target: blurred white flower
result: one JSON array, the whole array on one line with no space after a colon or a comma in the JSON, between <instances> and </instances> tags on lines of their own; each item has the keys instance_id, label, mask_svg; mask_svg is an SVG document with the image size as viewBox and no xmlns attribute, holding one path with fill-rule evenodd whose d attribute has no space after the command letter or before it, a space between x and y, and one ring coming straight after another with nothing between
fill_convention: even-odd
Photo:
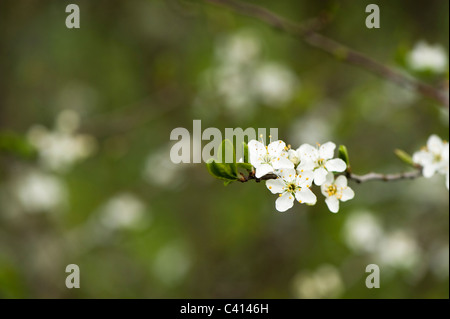
<instances>
[{"instance_id":1,"label":"blurred white flower","mask_svg":"<svg viewBox=\"0 0 450 319\"><path fill-rule=\"evenodd\" d=\"M351 214L346 220L344 228L344 238L348 247L357 252L374 252L383 235L383 230L378 219L373 216L370 212L363 211Z\"/></svg>"},{"instance_id":2,"label":"blurred white flower","mask_svg":"<svg viewBox=\"0 0 450 319\"><path fill-rule=\"evenodd\" d=\"M410 68L417 71L424 71L428 70L437 73L442 73L446 71L448 64L448 57L447 53L444 48L440 45L430 45L424 41L421 41L416 44L411 52L407 56L407 62Z\"/></svg>"},{"instance_id":3,"label":"blurred white flower","mask_svg":"<svg viewBox=\"0 0 450 319\"><path fill-rule=\"evenodd\" d=\"M216 56L219 61L226 63L237 65L248 63L251 63L259 58L261 48L261 44L257 36L250 30L243 30L223 39L217 44L216 49Z\"/></svg>"},{"instance_id":4,"label":"blurred white flower","mask_svg":"<svg viewBox=\"0 0 450 319\"><path fill-rule=\"evenodd\" d=\"M241 118L251 116L259 102L271 107L281 107L292 99L299 82L296 76L290 69L279 63L265 61L261 54L261 45L258 37L252 32L246 30L233 34L216 44L216 58L214 63L201 77L201 87L194 105L195 112L204 113L207 107L211 114L211 101L219 101L230 115Z\"/></svg>"},{"instance_id":5,"label":"blurred white flower","mask_svg":"<svg viewBox=\"0 0 450 319\"><path fill-rule=\"evenodd\" d=\"M376 259L380 266L387 266L399 269L404 269L409 270L415 267L421 259L421 251L415 239L405 231L399 230L394 232L387 234L381 241L376 252Z\"/></svg>"},{"instance_id":6,"label":"blurred white flower","mask_svg":"<svg viewBox=\"0 0 450 319\"><path fill-rule=\"evenodd\" d=\"M302 272L295 276L293 283L294 294L296 298L309 299L338 298L344 291L345 287L340 273L338 269L331 265L326 264L321 266L313 273L306 272Z\"/></svg>"},{"instance_id":7,"label":"blurred white flower","mask_svg":"<svg viewBox=\"0 0 450 319\"><path fill-rule=\"evenodd\" d=\"M113 230L120 229L132 229L139 228L145 225L149 220L146 206L142 201L132 194L128 193L120 193L107 201L100 209L99 216L101 224L106 227Z\"/></svg>"},{"instance_id":8,"label":"blurred white flower","mask_svg":"<svg viewBox=\"0 0 450 319\"><path fill-rule=\"evenodd\" d=\"M170 148L164 147L152 153L147 158L143 172L143 177L148 183L162 188L173 189L180 187L184 179L182 172L187 165L183 165L175 164L170 160Z\"/></svg>"},{"instance_id":9,"label":"blurred white flower","mask_svg":"<svg viewBox=\"0 0 450 319\"><path fill-rule=\"evenodd\" d=\"M259 99L264 104L271 107L278 107L291 100L298 84L298 80L295 74L283 65L276 63L264 63L257 68L253 80L253 87L254 93Z\"/></svg>"},{"instance_id":10,"label":"blurred white flower","mask_svg":"<svg viewBox=\"0 0 450 319\"><path fill-rule=\"evenodd\" d=\"M68 170L74 163L91 155L94 151L96 147L96 141L92 136L83 134L76 134L75 132L79 125L79 118L76 112L69 110L65 110L60 113L57 118L55 131L50 131L44 127L39 125L35 125L30 128L28 132L28 139L32 145L36 147L38 151L40 160L44 167L55 171L62 172Z\"/></svg>"},{"instance_id":11,"label":"blurred white flower","mask_svg":"<svg viewBox=\"0 0 450 319\"><path fill-rule=\"evenodd\" d=\"M163 283L170 286L178 283L185 277L189 270L191 265L191 260L189 255L186 249L183 245L176 243L171 243L164 247L157 253L153 266L153 274Z\"/></svg>"},{"instance_id":12,"label":"blurred white flower","mask_svg":"<svg viewBox=\"0 0 450 319\"><path fill-rule=\"evenodd\" d=\"M16 198L20 205L26 212L35 213L54 211L62 208L66 202L67 196L67 191L61 179L51 174L49 174L39 171L30 171L20 175L13 182L13 191Z\"/></svg>"}]
</instances>

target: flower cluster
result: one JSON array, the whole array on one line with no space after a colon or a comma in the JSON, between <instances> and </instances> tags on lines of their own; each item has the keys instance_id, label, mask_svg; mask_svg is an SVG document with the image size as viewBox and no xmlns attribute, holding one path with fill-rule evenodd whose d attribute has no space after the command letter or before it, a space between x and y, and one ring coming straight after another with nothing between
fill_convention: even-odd
<instances>
[{"instance_id":1,"label":"flower cluster","mask_svg":"<svg viewBox=\"0 0 450 319\"><path fill-rule=\"evenodd\" d=\"M301 204L316 205L317 197L310 189L313 184L320 186L322 193L325 197L325 202L331 212L336 213L339 209L339 201L346 201L352 199L355 195L352 189L347 186L347 179L343 174L335 177L334 173L344 172L347 168L347 164L341 159L334 157L336 145L330 141L322 145L313 146L308 144L301 145L297 150L293 150L282 141L275 141L266 146L262 141L252 140L248 144L250 164L255 168L255 177L260 178L268 174L274 174L274 178L267 181L265 186L274 194L280 194L275 204L277 210L283 212L293 207L295 200Z\"/></svg>"},{"instance_id":2,"label":"flower cluster","mask_svg":"<svg viewBox=\"0 0 450 319\"><path fill-rule=\"evenodd\" d=\"M447 141L443 141L441 138L436 135L431 135L428 140L426 145L419 151L413 154L413 162L418 165L422 166L422 173L424 177L429 178L433 176L437 173L446 176L446 186L449 190L449 144Z\"/></svg>"}]
</instances>

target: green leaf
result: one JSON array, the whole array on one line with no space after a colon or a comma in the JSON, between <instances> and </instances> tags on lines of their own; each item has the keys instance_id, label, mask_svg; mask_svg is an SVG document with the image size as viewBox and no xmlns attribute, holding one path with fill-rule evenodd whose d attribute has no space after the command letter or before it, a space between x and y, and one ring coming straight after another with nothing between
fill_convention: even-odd
<instances>
[{"instance_id":1,"label":"green leaf","mask_svg":"<svg viewBox=\"0 0 450 319\"><path fill-rule=\"evenodd\" d=\"M412 166L416 166L415 165L412 159L411 155L402 150L398 149L397 148L394 152L397 157L402 161L408 165Z\"/></svg>"},{"instance_id":2,"label":"green leaf","mask_svg":"<svg viewBox=\"0 0 450 319\"><path fill-rule=\"evenodd\" d=\"M236 155L235 150L231 141L227 139L223 140L219 148L217 162L228 166L227 170L231 176L237 177L238 173L236 163ZM227 159L228 161L230 163L227 163Z\"/></svg>"},{"instance_id":3,"label":"green leaf","mask_svg":"<svg viewBox=\"0 0 450 319\"><path fill-rule=\"evenodd\" d=\"M350 170L350 164L349 157L347 149L345 145L340 145L339 147L338 154L339 158L343 160L347 165L347 170Z\"/></svg>"},{"instance_id":4,"label":"green leaf","mask_svg":"<svg viewBox=\"0 0 450 319\"><path fill-rule=\"evenodd\" d=\"M253 170L253 166L251 164L247 163L236 163L236 164L238 168L243 169L249 172L251 172Z\"/></svg>"},{"instance_id":5,"label":"green leaf","mask_svg":"<svg viewBox=\"0 0 450 319\"><path fill-rule=\"evenodd\" d=\"M243 148L244 152L243 159L244 163L248 163L250 162L249 159L249 152L247 143L243 142Z\"/></svg>"},{"instance_id":6,"label":"green leaf","mask_svg":"<svg viewBox=\"0 0 450 319\"><path fill-rule=\"evenodd\" d=\"M228 181L233 181L238 180L237 175L237 173L233 174L230 169L229 164L223 163L217 163L214 159L210 159L206 164L209 173L216 178Z\"/></svg>"},{"instance_id":7,"label":"green leaf","mask_svg":"<svg viewBox=\"0 0 450 319\"><path fill-rule=\"evenodd\" d=\"M218 154L217 159L210 159L206 164L208 170L210 174L216 178L223 180L225 186L234 181L239 181L243 173L247 174L253 170L253 166L247 162L236 162L236 154L234 146L230 140L226 139L222 141L222 142L218 150ZM244 161L248 159L248 146L244 141ZM227 164L227 160L232 162L228 163Z\"/></svg>"}]
</instances>

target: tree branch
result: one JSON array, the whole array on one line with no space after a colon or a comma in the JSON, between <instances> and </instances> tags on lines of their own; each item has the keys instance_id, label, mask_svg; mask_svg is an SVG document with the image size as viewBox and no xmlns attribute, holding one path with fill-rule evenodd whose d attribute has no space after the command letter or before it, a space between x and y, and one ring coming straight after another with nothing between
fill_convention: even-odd
<instances>
[{"instance_id":1,"label":"tree branch","mask_svg":"<svg viewBox=\"0 0 450 319\"><path fill-rule=\"evenodd\" d=\"M376 61L360 52L349 48L337 42L314 31L314 28L306 27L288 20L275 14L268 10L259 6L233 0L205 0L207 1L227 7L238 13L255 18L271 26L276 29L292 35L302 40L311 46L319 49L333 56L342 61L355 65L407 89L414 90L448 108L449 106L449 97L448 93L433 87L410 76L393 69Z\"/></svg>"},{"instance_id":2,"label":"tree branch","mask_svg":"<svg viewBox=\"0 0 450 319\"><path fill-rule=\"evenodd\" d=\"M358 175L351 173L346 173L347 178L356 182L357 183L362 183L370 181L383 181L387 182L390 181L394 181L408 179L413 179L418 178L422 176L421 170L416 170L414 171L406 172L394 174L390 174L370 173L363 175Z\"/></svg>"},{"instance_id":3,"label":"tree branch","mask_svg":"<svg viewBox=\"0 0 450 319\"><path fill-rule=\"evenodd\" d=\"M364 175L359 175L347 172L343 174L350 180L352 180L359 184L362 183L372 181L382 181L386 182L402 180L409 179L415 179L421 177L422 173L420 169L414 171L392 174L384 174L376 173L372 172ZM256 178L253 171L247 177L241 174L240 182L247 182L251 180L255 180L256 182L260 182L266 180L275 179L279 177L275 174L266 174L260 178Z\"/></svg>"},{"instance_id":4,"label":"tree branch","mask_svg":"<svg viewBox=\"0 0 450 319\"><path fill-rule=\"evenodd\" d=\"M259 178L258 179L255 175L255 171L253 169L253 172L249 173L248 177L241 173L240 175L241 175L240 181L244 183L250 181L250 180L254 180L258 183L265 180L275 179L279 177L275 174L267 174Z\"/></svg>"}]
</instances>

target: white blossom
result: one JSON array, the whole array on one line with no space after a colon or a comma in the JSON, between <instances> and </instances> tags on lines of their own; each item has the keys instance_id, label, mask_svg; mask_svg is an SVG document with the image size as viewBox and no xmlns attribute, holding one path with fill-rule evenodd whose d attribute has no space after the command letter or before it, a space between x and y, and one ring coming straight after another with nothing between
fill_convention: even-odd
<instances>
[{"instance_id":1,"label":"white blossom","mask_svg":"<svg viewBox=\"0 0 450 319\"><path fill-rule=\"evenodd\" d=\"M314 183L318 186L322 185L325 181L328 172L342 172L346 170L347 166L343 160L338 158L333 158L336 145L330 141L324 144L316 147L306 144L301 145L297 151L300 159L300 163L296 170L301 171L308 171L310 170L314 172Z\"/></svg>"},{"instance_id":2,"label":"white blossom","mask_svg":"<svg viewBox=\"0 0 450 319\"><path fill-rule=\"evenodd\" d=\"M248 144L250 163L254 166L256 171L254 175L258 178L270 173L275 173L275 170L286 168L294 168L294 164L287 158L286 145L283 141L279 140L272 142L267 146L260 142L256 140L251 140Z\"/></svg>"},{"instance_id":3,"label":"white blossom","mask_svg":"<svg viewBox=\"0 0 450 319\"><path fill-rule=\"evenodd\" d=\"M421 166L422 168L422 173L424 177L429 178L433 176L437 173L446 176L446 186L449 190L449 143L443 140L436 135L431 135L428 140L426 147L419 151L413 154L413 162Z\"/></svg>"},{"instance_id":4,"label":"white blossom","mask_svg":"<svg viewBox=\"0 0 450 319\"><path fill-rule=\"evenodd\" d=\"M341 175L334 179L334 175L332 173L328 173L324 182L321 187L322 194L326 197L325 201L328 207L331 212L336 213L339 211L339 201L345 202L354 198L355 194L351 188L347 186L347 179L345 176Z\"/></svg>"},{"instance_id":5,"label":"white blossom","mask_svg":"<svg viewBox=\"0 0 450 319\"><path fill-rule=\"evenodd\" d=\"M278 173L280 178L269 180L266 183L267 188L274 194L279 194L279 197L276 201L276 209L281 212L283 212L291 208L294 204L294 199L301 203L305 203L313 206L316 203L317 199L314 193L310 189L312 181L312 172L305 172L297 175L295 169L291 168L289 169L281 169Z\"/></svg>"}]
</instances>

